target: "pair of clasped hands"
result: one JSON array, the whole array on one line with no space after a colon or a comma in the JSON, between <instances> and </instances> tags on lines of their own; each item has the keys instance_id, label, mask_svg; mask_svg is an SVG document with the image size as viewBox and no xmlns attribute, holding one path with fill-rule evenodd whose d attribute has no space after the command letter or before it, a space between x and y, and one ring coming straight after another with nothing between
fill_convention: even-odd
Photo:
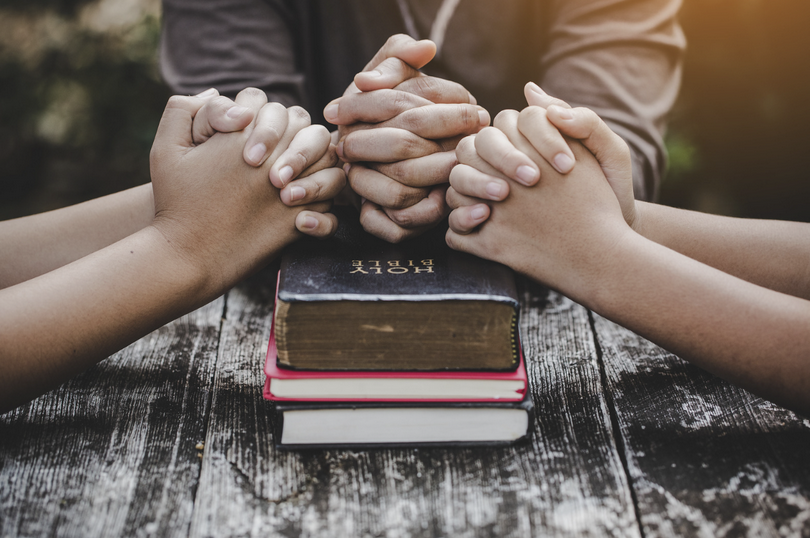
<instances>
[{"instance_id":1,"label":"pair of clasped hands","mask_svg":"<svg viewBox=\"0 0 810 538\"><path fill-rule=\"evenodd\" d=\"M368 232L394 243L421 233L450 214L447 238L449 246L502 262L522 272L533 274L531 257L521 252L521 244L537 252L538 227L551 227L552 216L581 211L589 190L604 191L597 202L631 226L635 214L628 148L588 109L573 109L529 82L524 90L529 107L520 112L512 110L501 111L490 128L490 116L461 84L425 75L417 70L433 59L435 44L400 35L391 37L341 97L325 106L324 117L339 128L332 135L324 127L311 125L305 110L267 102L262 91L247 88L232 101L211 90L190 98L175 98L175 106L182 100L193 117L191 145L209 145L225 133L239 134L243 161L255 170L262 170L279 193L280 203L269 203L268 221L260 233L249 233L229 249L261 252L264 243L256 238L276 234L271 244L267 242L264 252L276 252L279 245L294 240L295 230L276 226L280 211L288 211L298 231L315 237L327 237L336 230L336 218L327 212L330 202L347 186L359 207L361 223ZM569 210L561 207L551 196L527 192L541 180L572 176L575 166L579 175L595 178ZM160 216L160 183L155 188L156 212ZM551 275L532 275L554 285ZM570 222L565 223L567 238L572 239ZM569 255L571 243L559 246ZM269 190L260 198L272 197Z\"/></svg>"}]
</instances>

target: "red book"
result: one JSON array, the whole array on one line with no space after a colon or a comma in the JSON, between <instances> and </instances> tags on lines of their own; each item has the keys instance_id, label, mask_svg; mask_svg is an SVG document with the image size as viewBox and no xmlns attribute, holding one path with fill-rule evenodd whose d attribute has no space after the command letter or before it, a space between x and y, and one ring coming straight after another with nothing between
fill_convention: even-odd
<instances>
[{"instance_id":1,"label":"red book","mask_svg":"<svg viewBox=\"0 0 810 538\"><path fill-rule=\"evenodd\" d=\"M292 370L279 368L277 364L277 353L274 335L272 330L264 369L267 377L263 395L267 400L282 401L338 402L345 401L406 402L410 401L439 402L515 402L523 400L527 389L527 379L522 352L520 354L520 364L516 370L507 372L479 371L441 371L437 372L391 371L362 371Z\"/></svg>"}]
</instances>

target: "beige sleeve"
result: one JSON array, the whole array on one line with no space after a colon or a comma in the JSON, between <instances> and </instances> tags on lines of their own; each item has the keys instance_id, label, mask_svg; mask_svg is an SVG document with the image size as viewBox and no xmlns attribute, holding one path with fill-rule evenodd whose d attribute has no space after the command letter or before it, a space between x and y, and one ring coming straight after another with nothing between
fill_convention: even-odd
<instances>
[{"instance_id":1,"label":"beige sleeve","mask_svg":"<svg viewBox=\"0 0 810 538\"><path fill-rule=\"evenodd\" d=\"M666 167L666 154L663 139L666 118L677 97L680 85L682 56L685 49L685 38L676 18L682 0L554 0L551 10L547 52L542 58L543 75L540 84L549 94L567 101L573 106L586 106L596 111L630 145L633 155L634 190L637 199L652 200L656 196L661 177Z\"/></svg>"}]
</instances>

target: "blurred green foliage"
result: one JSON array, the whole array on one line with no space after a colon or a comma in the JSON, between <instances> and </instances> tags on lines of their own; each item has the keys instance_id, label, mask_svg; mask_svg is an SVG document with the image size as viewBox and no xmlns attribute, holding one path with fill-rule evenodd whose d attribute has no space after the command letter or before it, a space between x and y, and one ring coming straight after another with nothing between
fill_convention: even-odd
<instances>
[{"instance_id":1,"label":"blurred green foliage","mask_svg":"<svg viewBox=\"0 0 810 538\"><path fill-rule=\"evenodd\" d=\"M0 6L0 220L74 203L148 181L148 153L168 92L160 80L157 63L160 0L5 0ZM810 154L805 126L810 122L810 31L810 3L805 0L686 0L681 18L689 43L682 94L674 112L667 140L670 153L670 173L662 186L661 201L677 206L740 216L810 220Z\"/></svg>"},{"instance_id":2,"label":"blurred green foliage","mask_svg":"<svg viewBox=\"0 0 810 538\"><path fill-rule=\"evenodd\" d=\"M156 52L159 39L159 1L132 2L75 0L20 0L4 3L0 13L0 219L14 217L78 202L149 181L148 153L168 93L159 77Z\"/></svg>"}]
</instances>

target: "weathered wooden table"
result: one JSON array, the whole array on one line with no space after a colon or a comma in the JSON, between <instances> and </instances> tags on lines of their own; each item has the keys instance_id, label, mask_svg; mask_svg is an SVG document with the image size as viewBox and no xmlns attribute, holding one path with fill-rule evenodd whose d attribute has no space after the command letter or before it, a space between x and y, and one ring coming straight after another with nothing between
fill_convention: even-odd
<instances>
[{"instance_id":1,"label":"weathered wooden table","mask_svg":"<svg viewBox=\"0 0 810 538\"><path fill-rule=\"evenodd\" d=\"M537 414L529 441L509 448L283 452L274 449L271 431L272 405L261 399L262 367L269 333L274 277L267 270L201 309L152 333L54 392L0 418L0 536L361 536L810 536L810 422L717 379L559 295L534 284L522 283L522 332Z\"/></svg>"}]
</instances>

